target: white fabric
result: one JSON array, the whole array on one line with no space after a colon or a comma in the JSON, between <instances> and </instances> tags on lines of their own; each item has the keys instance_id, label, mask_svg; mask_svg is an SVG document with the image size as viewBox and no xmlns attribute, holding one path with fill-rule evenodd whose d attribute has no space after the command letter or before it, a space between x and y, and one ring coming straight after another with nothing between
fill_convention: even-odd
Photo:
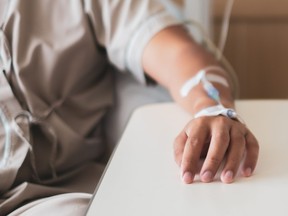
<instances>
[{"instance_id":1,"label":"white fabric","mask_svg":"<svg viewBox=\"0 0 288 216\"><path fill-rule=\"evenodd\" d=\"M149 18L148 19L135 33L135 34L131 39L131 41L128 47L126 57L126 61L127 69L134 72L133 74L138 81L143 84L144 84L146 80L145 81L144 72L142 66L142 57L143 51L149 41L150 39L151 41L151 36L154 35L168 25L175 25L181 23L181 20L177 20L170 15L165 12L163 13L157 14Z\"/></svg>"}]
</instances>

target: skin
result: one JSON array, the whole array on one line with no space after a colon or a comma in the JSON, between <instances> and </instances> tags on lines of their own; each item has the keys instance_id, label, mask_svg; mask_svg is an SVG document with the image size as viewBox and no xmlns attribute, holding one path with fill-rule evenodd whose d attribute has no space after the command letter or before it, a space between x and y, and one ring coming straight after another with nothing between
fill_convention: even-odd
<instances>
[{"instance_id":1,"label":"skin","mask_svg":"<svg viewBox=\"0 0 288 216\"><path fill-rule=\"evenodd\" d=\"M222 116L208 117L204 116L190 121L186 125L176 138L174 144L174 155L176 163L179 165L183 182L188 184L194 181L195 175L199 173L202 182L212 182L222 163L221 176L221 181L225 183L232 183L241 166L242 176L248 177L252 175L257 163L259 151L259 145L256 139L246 126L238 121ZM202 109L216 104L216 102L209 98L201 85L198 85L192 89L188 96L184 98L180 96L180 89L187 80L196 75L199 70L211 65L221 65L215 58L194 40L182 26L173 26L164 29L154 36L145 48L142 60L143 68L148 75L160 84L167 88L176 102L193 115ZM214 83L213 85L219 90L222 104L226 107L234 108L234 100L232 96L232 90L220 84ZM218 74L229 80L229 76L218 71L212 71L208 73ZM199 167L200 161L203 161L203 165Z\"/></svg>"}]
</instances>

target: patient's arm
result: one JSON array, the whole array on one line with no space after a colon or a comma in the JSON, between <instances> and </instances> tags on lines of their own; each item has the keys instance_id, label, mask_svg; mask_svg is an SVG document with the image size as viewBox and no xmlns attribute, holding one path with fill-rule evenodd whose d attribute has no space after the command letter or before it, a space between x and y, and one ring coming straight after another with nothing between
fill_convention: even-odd
<instances>
[{"instance_id":1,"label":"patient's arm","mask_svg":"<svg viewBox=\"0 0 288 216\"><path fill-rule=\"evenodd\" d=\"M202 182L208 182L212 181L221 163L225 163L221 176L222 181L228 183L233 181L243 158L244 162L242 169L243 176L250 176L255 168L257 162L259 149L258 142L250 131L241 122L222 116L207 117L205 116L200 118L192 120L186 125L181 133L175 138L174 149L175 159L181 170L183 181L189 184L193 182L201 155L207 155L201 170L200 174ZM215 101L208 96L202 85L198 85L191 90L186 98L180 95L180 89L187 80L196 75L198 71L210 65L220 65L214 57L197 43L191 37L185 29L180 26L174 26L165 29L158 33L149 43L145 48L142 60L144 70L148 75L167 88L170 92L175 101L192 114L194 114L203 108L215 105ZM228 108L234 108L234 102L231 88L220 84L214 83L213 85L220 91L221 103ZM222 76L228 80L227 74L216 70L210 72Z\"/></svg>"}]
</instances>

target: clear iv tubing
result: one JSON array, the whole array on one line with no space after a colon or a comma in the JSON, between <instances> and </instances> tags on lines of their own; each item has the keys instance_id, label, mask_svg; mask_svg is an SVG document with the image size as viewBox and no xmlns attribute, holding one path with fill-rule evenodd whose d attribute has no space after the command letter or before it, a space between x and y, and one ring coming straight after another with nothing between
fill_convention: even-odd
<instances>
[{"instance_id":1,"label":"clear iv tubing","mask_svg":"<svg viewBox=\"0 0 288 216\"><path fill-rule=\"evenodd\" d=\"M8 158L11 147L11 129L10 124L7 119L4 113L3 112L1 108L0 111L0 119L4 129L5 138L5 142L3 152L3 156L1 161L0 162L0 168L6 166L7 162L8 162Z\"/></svg>"},{"instance_id":2,"label":"clear iv tubing","mask_svg":"<svg viewBox=\"0 0 288 216\"><path fill-rule=\"evenodd\" d=\"M229 23L233 6L234 2L234 0L228 0L226 4L222 25L222 27L220 37L218 48L219 50L219 57L217 58L221 59L223 54L224 49L227 39L228 32L229 28Z\"/></svg>"},{"instance_id":3,"label":"clear iv tubing","mask_svg":"<svg viewBox=\"0 0 288 216\"><path fill-rule=\"evenodd\" d=\"M2 110L1 106L0 109L0 122L2 123L4 130L5 141L3 151L3 156L0 162L0 168L6 166L8 162L10 150L11 150L11 128L10 123L7 119L6 116ZM0 24L0 31L2 31L4 26L4 20L5 21L7 17L8 11L11 1L7 1L9 2L6 5L5 10L3 14L3 22L1 23ZM0 61L4 61L3 60L0 52ZM2 68L0 72L3 73ZM0 50L2 49L1 47Z\"/></svg>"}]
</instances>

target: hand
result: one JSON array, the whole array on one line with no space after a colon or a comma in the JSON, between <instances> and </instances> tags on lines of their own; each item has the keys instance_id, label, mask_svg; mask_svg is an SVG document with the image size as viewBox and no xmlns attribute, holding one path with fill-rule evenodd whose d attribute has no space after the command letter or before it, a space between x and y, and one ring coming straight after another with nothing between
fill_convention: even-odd
<instances>
[{"instance_id":1,"label":"hand","mask_svg":"<svg viewBox=\"0 0 288 216\"><path fill-rule=\"evenodd\" d=\"M259 146L257 141L253 134L247 129L245 125L235 120L233 120L223 116L218 116L214 117L202 117L191 120L176 138L174 144L174 154L176 162L180 167L183 181L188 184L193 182L195 176L199 170L199 163L202 157L205 157L200 173L200 178L202 182L212 182L222 163L224 164L221 174L221 181L225 183L229 183L233 182L240 166L240 165L243 160L242 173L245 177L250 177L256 166L259 150Z\"/></svg>"}]
</instances>

